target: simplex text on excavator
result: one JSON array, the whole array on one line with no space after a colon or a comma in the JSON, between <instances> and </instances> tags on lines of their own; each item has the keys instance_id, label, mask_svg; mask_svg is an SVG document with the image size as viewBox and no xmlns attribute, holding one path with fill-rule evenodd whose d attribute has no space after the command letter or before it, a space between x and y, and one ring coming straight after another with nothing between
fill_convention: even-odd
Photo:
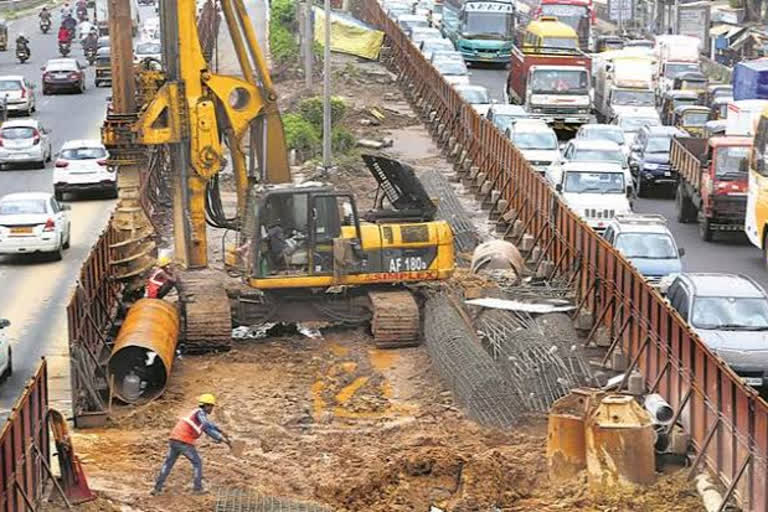
<instances>
[{"instance_id":1,"label":"simplex text on excavator","mask_svg":"<svg viewBox=\"0 0 768 512\"><path fill-rule=\"evenodd\" d=\"M229 346L233 326L272 322L327 321L340 324L358 324L370 321L375 341L380 348L417 344L420 337L419 304L411 291L400 285L448 278L454 270L453 234L447 222L434 220L436 208L410 167L388 158L364 154L363 161L379 184L373 210L359 216L354 196L318 182L292 183L277 99L267 67L242 0L219 0L243 77L218 75L209 69L197 25L195 0L161 1L163 45L163 74L155 72L156 92L138 111L130 126L135 147L166 146L173 166L173 220L175 260L186 269L181 274L184 316L182 338L191 353ZM208 268L206 224L236 231L238 240L227 249L227 262L236 267L243 279L233 280L224 272ZM229 219L224 215L219 192L219 174L230 161L237 192L237 215ZM109 150L120 148L108 120L103 137Z\"/></svg>"}]
</instances>

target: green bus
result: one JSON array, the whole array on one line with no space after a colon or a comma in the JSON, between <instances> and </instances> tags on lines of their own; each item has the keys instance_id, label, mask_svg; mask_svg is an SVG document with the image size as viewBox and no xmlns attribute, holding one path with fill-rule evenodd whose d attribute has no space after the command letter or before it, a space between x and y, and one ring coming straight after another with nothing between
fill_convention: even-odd
<instances>
[{"instance_id":1,"label":"green bus","mask_svg":"<svg viewBox=\"0 0 768 512\"><path fill-rule=\"evenodd\" d=\"M456 48L467 62L509 63L517 22L515 2L508 0L443 0L442 33L452 41Z\"/></svg>"}]
</instances>

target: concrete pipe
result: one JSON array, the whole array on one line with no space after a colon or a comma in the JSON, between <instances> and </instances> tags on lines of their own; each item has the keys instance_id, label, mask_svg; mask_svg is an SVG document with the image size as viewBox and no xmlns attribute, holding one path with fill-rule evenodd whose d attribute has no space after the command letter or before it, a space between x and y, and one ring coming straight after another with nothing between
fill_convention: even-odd
<instances>
[{"instance_id":1,"label":"concrete pipe","mask_svg":"<svg viewBox=\"0 0 768 512\"><path fill-rule=\"evenodd\" d=\"M524 261L520 253L513 243L501 240L492 240L478 245L475 249L472 257L471 270L474 274L484 270L488 270L513 269L519 278L522 274L525 267Z\"/></svg>"},{"instance_id":2,"label":"concrete pipe","mask_svg":"<svg viewBox=\"0 0 768 512\"><path fill-rule=\"evenodd\" d=\"M130 308L117 336L108 363L108 377L114 396L126 403L139 403L151 401L163 393L170 375L179 333L179 314L175 306L163 300L155 299L141 299Z\"/></svg>"},{"instance_id":3,"label":"concrete pipe","mask_svg":"<svg viewBox=\"0 0 768 512\"><path fill-rule=\"evenodd\" d=\"M674 411L670 405L658 394L650 394L645 397L644 404L645 409L649 412L654 423L664 425L668 425L672 420L674 416Z\"/></svg>"}]
</instances>

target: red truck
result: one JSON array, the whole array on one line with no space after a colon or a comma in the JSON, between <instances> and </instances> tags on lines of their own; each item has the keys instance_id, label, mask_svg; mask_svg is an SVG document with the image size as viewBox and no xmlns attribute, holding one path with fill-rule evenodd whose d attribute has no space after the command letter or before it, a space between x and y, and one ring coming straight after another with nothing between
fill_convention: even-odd
<instances>
[{"instance_id":1,"label":"red truck","mask_svg":"<svg viewBox=\"0 0 768 512\"><path fill-rule=\"evenodd\" d=\"M524 53L518 46L512 46L511 61L506 88L508 102L522 105L531 117L544 119L556 129L576 130L580 125L594 121L591 114L590 81L591 58L578 49L554 48L536 48Z\"/></svg>"},{"instance_id":2,"label":"red truck","mask_svg":"<svg viewBox=\"0 0 768 512\"><path fill-rule=\"evenodd\" d=\"M672 140L670 152L670 164L679 177L675 200L676 215L678 222L685 223L698 221L701 239L711 242L714 232L739 231L744 229L748 184L748 158L753 142L751 138L731 136L718 136L710 138L677 137Z\"/></svg>"}]
</instances>

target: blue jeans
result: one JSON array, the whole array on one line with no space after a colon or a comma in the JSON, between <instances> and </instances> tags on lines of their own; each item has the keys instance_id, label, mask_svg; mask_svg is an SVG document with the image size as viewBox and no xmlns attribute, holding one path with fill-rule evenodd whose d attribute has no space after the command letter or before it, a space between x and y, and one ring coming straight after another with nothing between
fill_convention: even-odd
<instances>
[{"instance_id":1,"label":"blue jeans","mask_svg":"<svg viewBox=\"0 0 768 512\"><path fill-rule=\"evenodd\" d=\"M169 440L169 449L168 453L155 484L155 489L160 492L175 463L180 455L185 456L192 464L194 471L194 490L202 490L202 462L194 446L190 444L185 443L175 440Z\"/></svg>"}]
</instances>

